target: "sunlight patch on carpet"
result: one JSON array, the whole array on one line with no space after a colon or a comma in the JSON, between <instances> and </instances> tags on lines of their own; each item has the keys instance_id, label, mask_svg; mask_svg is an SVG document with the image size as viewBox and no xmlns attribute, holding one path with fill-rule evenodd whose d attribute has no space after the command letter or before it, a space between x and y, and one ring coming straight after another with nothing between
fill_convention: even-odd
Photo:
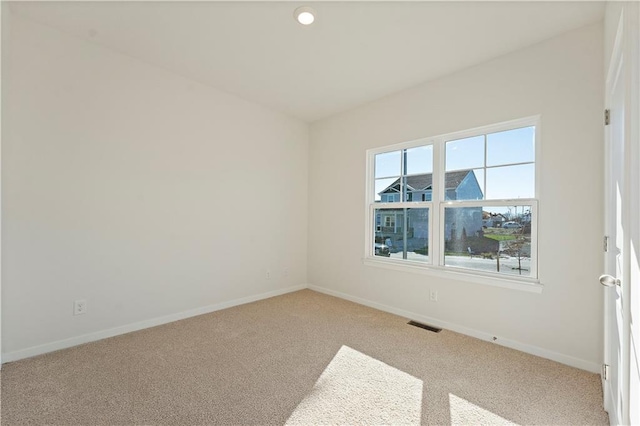
<instances>
[{"instance_id":1,"label":"sunlight patch on carpet","mask_svg":"<svg viewBox=\"0 0 640 426\"><path fill-rule=\"evenodd\" d=\"M479 425L517 425L517 424L478 406L464 399L452 394L449 394L450 411L451 419L451 425L468 425L472 424Z\"/></svg>"},{"instance_id":2,"label":"sunlight patch on carpet","mask_svg":"<svg viewBox=\"0 0 640 426\"><path fill-rule=\"evenodd\" d=\"M421 417L422 391L423 381L382 362L346 346L342 346L315 384L312 390L296 408L288 420L286 425L333 424L388 424L419 425Z\"/></svg>"}]
</instances>

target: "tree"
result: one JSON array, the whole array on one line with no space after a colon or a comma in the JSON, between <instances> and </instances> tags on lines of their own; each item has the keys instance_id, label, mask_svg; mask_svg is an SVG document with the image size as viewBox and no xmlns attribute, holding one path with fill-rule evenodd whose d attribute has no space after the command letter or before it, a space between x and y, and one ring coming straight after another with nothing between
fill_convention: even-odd
<instances>
[{"instance_id":1,"label":"tree","mask_svg":"<svg viewBox=\"0 0 640 426\"><path fill-rule=\"evenodd\" d=\"M520 275L522 275L523 268L522 267L522 259L527 256L523 256L523 250L525 246L528 242L524 236L525 235L520 235L515 239L508 242L509 246L509 254L512 256L517 257L518 261L518 268L513 268L518 270ZM523 233L522 228L517 232Z\"/></svg>"},{"instance_id":2,"label":"tree","mask_svg":"<svg viewBox=\"0 0 640 426\"><path fill-rule=\"evenodd\" d=\"M518 270L521 276L523 270L527 270L522 268L522 259L527 257L524 252L525 247L530 244L530 239L525 234L525 229L528 227L522 223L527 214L530 214L530 210L526 212L524 210L525 206L522 206L522 213L518 214L518 206L515 206L513 219L521 225L514 233L515 239L507 242L507 250L505 250L510 256L517 257L518 261L518 267L513 269Z\"/></svg>"}]
</instances>

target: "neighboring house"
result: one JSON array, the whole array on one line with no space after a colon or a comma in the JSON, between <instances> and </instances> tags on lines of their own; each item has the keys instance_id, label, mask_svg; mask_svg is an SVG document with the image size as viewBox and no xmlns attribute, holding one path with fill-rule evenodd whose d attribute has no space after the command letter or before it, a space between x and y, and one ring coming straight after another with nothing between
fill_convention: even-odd
<instances>
[{"instance_id":1,"label":"neighboring house","mask_svg":"<svg viewBox=\"0 0 640 426\"><path fill-rule=\"evenodd\" d=\"M484 227L491 228L501 227L503 223L509 220L503 215L499 213L494 213L483 211L482 214L483 219L482 220Z\"/></svg>"},{"instance_id":2,"label":"neighboring house","mask_svg":"<svg viewBox=\"0 0 640 426\"><path fill-rule=\"evenodd\" d=\"M433 174L423 174L399 178L379 193L381 202L389 203L400 202L403 189L401 180L406 179L406 198L407 202L416 201L432 201ZM483 193L472 169L446 173L445 182L445 200L478 200L483 199ZM482 228L482 214L481 207L453 209L447 216L445 223L445 237L447 241L453 238L460 238L464 229L466 234L470 236L476 235ZM404 235L404 209L377 210L376 219L376 236L378 241L384 241L389 238L393 241L402 240ZM424 209L407 209L407 239L414 239L421 240L418 246L425 246L428 235L428 215Z\"/></svg>"},{"instance_id":3,"label":"neighboring house","mask_svg":"<svg viewBox=\"0 0 640 426\"><path fill-rule=\"evenodd\" d=\"M472 170L464 170L446 173L445 184L446 200L476 200L483 199L483 194L475 175ZM421 175L406 176L407 201L432 201L432 174L423 174ZM400 202L402 190L401 183L401 178L398 179L381 192L379 194L381 198L380 202Z\"/></svg>"}]
</instances>

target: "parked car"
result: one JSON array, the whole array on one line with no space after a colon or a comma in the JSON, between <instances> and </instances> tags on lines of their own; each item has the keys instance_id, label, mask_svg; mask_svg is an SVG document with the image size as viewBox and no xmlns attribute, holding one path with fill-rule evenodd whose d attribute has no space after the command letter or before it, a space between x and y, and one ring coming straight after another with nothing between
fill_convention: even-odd
<instances>
[{"instance_id":1,"label":"parked car","mask_svg":"<svg viewBox=\"0 0 640 426\"><path fill-rule=\"evenodd\" d=\"M511 222L507 222L502 225L502 228L509 229L519 229L523 227L522 225L516 222L510 221Z\"/></svg>"},{"instance_id":2,"label":"parked car","mask_svg":"<svg viewBox=\"0 0 640 426\"><path fill-rule=\"evenodd\" d=\"M379 243L375 243L374 246L374 252L376 256L381 256L390 257L390 250L388 246L384 244Z\"/></svg>"}]
</instances>

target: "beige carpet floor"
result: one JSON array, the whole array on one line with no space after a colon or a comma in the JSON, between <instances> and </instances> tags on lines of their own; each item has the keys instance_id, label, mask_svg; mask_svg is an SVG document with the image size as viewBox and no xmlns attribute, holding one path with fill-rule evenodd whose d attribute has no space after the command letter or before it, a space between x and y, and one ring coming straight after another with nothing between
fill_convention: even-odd
<instances>
[{"instance_id":1,"label":"beige carpet floor","mask_svg":"<svg viewBox=\"0 0 640 426\"><path fill-rule=\"evenodd\" d=\"M313 424L527 424L566 425L608 424L607 414L602 410L600 376L445 330L437 334L405 324L407 319L308 290L293 293L4 365L1 379L2 425L104 425Z\"/></svg>"}]
</instances>

